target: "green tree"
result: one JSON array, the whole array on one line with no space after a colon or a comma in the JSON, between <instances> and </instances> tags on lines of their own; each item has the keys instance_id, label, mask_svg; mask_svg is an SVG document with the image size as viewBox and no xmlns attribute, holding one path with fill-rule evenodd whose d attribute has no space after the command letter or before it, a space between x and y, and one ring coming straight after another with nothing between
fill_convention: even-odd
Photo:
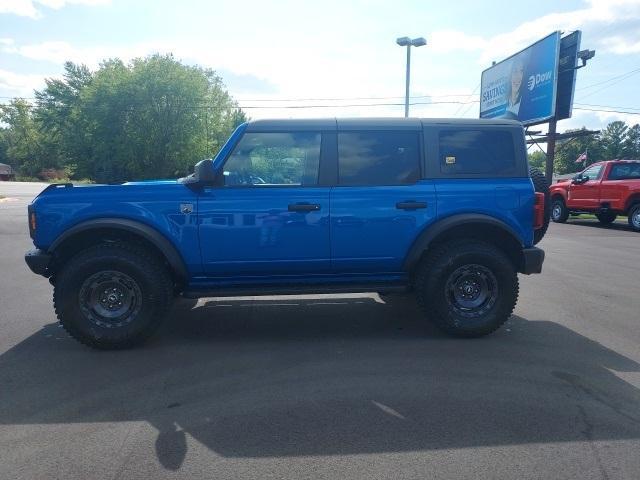
<instances>
[{"instance_id":1,"label":"green tree","mask_svg":"<svg viewBox=\"0 0 640 480\"><path fill-rule=\"evenodd\" d=\"M211 70L182 64L170 55L154 55L144 58L138 58L127 64L118 59L105 60L93 74L86 67L69 63L65 64L65 74L61 80L48 80L44 91L36 92L37 108L34 115L45 136L43 141L50 141L58 162L73 167L78 177L88 177L100 182L118 181L135 178L173 177L186 174L194 163L217 152L235 126L246 118L225 89L221 79Z\"/></svg>"},{"instance_id":2,"label":"green tree","mask_svg":"<svg viewBox=\"0 0 640 480\"><path fill-rule=\"evenodd\" d=\"M31 105L22 99L14 99L7 105L0 106L0 121L8 126L3 133L3 141L7 163L23 174L33 176L38 174L42 168L51 166L43 145L42 139L33 116Z\"/></svg>"},{"instance_id":3,"label":"green tree","mask_svg":"<svg viewBox=\"0 0 640 480\"><path fill-rule=\"evenodd\" d=\"M36 103L34 116L42 136L42 141L46 143L47 149L55 160L56 166L75 167L75 162L81 163L91 155L91 142L86 136L82 125L79 121L79 110L82 102L81 93L92 80L92 74L86 66L65 62L63 79L45 79L46 87L43 91L35 91Z\"/></svg>"},{"instance_id":4,"label":"green tree","mask_svg":"<svg viewBox=\"0 0 640 480\"><path fill-rule=\"evenodd\" d=\"M528 154L529 165L534 168L536 168L544 173L546 166L546 154L539 150L537 150Z\"/></svg>"},{"instance_id":5,"label":"green tree","mask_svg":"<svg viewBox=\"0 0 640 480\"><path fill-rule=\"evenodd\" d=\"M586 135L566 140L557 144L556 153L554 160L554 172L557 174L563 174L572 173L580 171L587 165L606 159L599 135ZM578 163L576 161L581 154L587 152L587 161ZM567 133L585 130L584 126L582 129L566 131Z\"/></svg>"},{"instance_id":6,"label":"green tree","mask_svg":"<svg viewBox=\"0 0 640 480\"><path fill-rule=\"evenodd\" d=\"M620 159L624 157L625 143L627 137L628 127L623 121L615 121L608 124L601 134L601 145L604 153L605 159Z\"/></svg>"},{"instance_id":7,"label":"green tree","mask_svg":"<svg viewBox=\"0 0 640 480\"><path fill-rule=\"evenodd\" d=\"M624 142L623 154L624 158L629 159L640 159L640 124L636 124L629 128L627 132L626 138Z\"/></svg>"}]
</instances>

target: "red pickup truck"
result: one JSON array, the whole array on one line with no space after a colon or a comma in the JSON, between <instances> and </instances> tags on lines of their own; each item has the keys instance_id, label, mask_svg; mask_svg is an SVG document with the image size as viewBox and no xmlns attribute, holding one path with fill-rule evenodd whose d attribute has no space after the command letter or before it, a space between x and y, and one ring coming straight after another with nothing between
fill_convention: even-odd
<instances>
[{"instance_id":1,"label":"red pickup truck","mask_svg":"<svg viewBox=\"0 0 640 480\"><path fill-rule=\"evenodd\" d=\"M604 224L611 224L618 215L627 215L630 227L640 232L640 160L612 160L592 164L569 180L557 182L550 187L550 193L552 201L551 219L555 222L564 223L570 214L589 213L595 214L599 221Z\"/></svg>"}]
</instances>

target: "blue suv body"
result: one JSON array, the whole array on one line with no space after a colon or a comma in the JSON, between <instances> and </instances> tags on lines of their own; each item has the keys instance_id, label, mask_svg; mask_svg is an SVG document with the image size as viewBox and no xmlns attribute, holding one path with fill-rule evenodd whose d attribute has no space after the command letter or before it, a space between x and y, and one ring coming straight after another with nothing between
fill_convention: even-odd
<instances>
[{"instance_id":1,"label":"blue suv body","mask_svg":"<svg viewBox=\"0 0 640 480\"><path fill-rule=\"evenodd\" d=\"M62 324L76 339L97 348L121 348L140 342L154 331L175 294L193 298L205 296L376 291L382 294L414 290L429 319L453 335L480 336L496 329L510 316L518 295L517 273L540 273L544 252L533 245L540 239L540 206L528 168L523 128L519 123L504 120L322 119L314 120L259 120L240 125L214 159L197 163L194 174L179 180L130 182L119 185L72 186L68 184L48 186L29 206L29 227L36 248L24 256L32 271L48 277L54 286L54 306Z\"/></svg>"}]
</instances>

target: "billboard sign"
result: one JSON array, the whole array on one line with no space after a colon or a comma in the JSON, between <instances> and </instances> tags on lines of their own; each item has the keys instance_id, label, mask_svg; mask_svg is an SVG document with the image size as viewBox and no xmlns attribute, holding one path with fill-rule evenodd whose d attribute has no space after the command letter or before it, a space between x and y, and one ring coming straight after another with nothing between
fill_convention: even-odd
<instances>
[{"instance_id":1,"label":"billboard sign","mask_svg":"<svg viewBox=\"0 0 640 480\"><path fill-rule=\"evenodd\" d=\"M558 71L556 110L555 116L557 120L569 118L572 116L572 107L577 73L578 53L580 49L581 31L574 31L574 32L562 38L560 43Z\"/></svg>"},{"instance_id":2,"label":"billboard sign","mask_svg":"<svg viewBox=\"0 0 640 480\"><path fill-rule=\"evenodd\" d=\"M560 32L555 32L530 46L482 72L481 87L480 118L505 118L518 120L527 125L543 122L554 116L556 105L556 94L560 40Z\"/></svg>"}]
</instances>

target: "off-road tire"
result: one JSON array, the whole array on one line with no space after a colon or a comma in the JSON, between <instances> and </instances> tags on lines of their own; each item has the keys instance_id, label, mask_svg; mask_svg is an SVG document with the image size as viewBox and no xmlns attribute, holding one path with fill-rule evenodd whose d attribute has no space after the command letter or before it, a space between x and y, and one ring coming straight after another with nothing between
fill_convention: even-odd
<instances>
[{"instance_id":1,"label":"off-road tire","mask_svg":"<svg viewBox=\"0 0 640 480\"><path fill-rule=\"evenodd\" d=\"M491 244L477 240L464 239L438 246L423 259L418 269L415 284L418 303L428 319L444 332L457 337L478 337L486 335L498 329L510 317L517 302L519 287L517 272L512 262L504 252ZM477 311L475 316L469 316L469 312L463 312L455 306L457 301L452 301L452 294L449 288L451 277L462 269L480 267L490 272L495 281L495 298L492 304L487 303L485 308Z\"/></svg>"},{"instance_id":2,"label":"off-road tire","mask_svg":"<svg viewBox=\"0 0 640 480\"><path fill-rule=\"evenodd\" d=\"M568 218L570 213L565 204L563 198L556 198L552 200L552 207L551 220L556 223L565 223Z\"/></svg>"},{"instance_id":3,"label":"off-road tire","mask_svg":"<svg viewBox=\"0 0 640 480\"><path fill-rule=\"evenodd\" d=\"M628 222L631 228L636 231L640 231L640 203L639 203L632 206L629 210L628 218Z\"/></svg>"},{"instance_id":4,"label":"off-road tire","mask_svg":"<svg viewBox=\"0 0 640 480\"><path fill-rule=\"evenodd\" d=\"M617 217L616 213L611 212L608 212L604 213L596 213L595 215L600 223L604 225L608 225L614 222Z\"/></svg>"},{"instance_id":5,"label":"off-road tire","mask_svg":"<svg viewBox=\"0 0 640 480\"><path fill-rule=\"evenodd\" d=\"M124 349L140 344L156 331L170 306L173 294L173 283L167 270L159 258L136 246L124 243L106 243L93 246L74 255L58 274L54 288L53 301L56 314L62 326L73 338L88 346L99 349ZM122 288L130 301L128 313L133 307L133 312L129 315L114 319L104 317L88 306L89 302L83 293L92 287L91 296L95 297L95 285L107 285L98 281L107 282L123 278L127 286ZM94 300L98 308L102 308L98 300Z\"/></svg>"},{"instance_id":6,"label":"off-road tire","mask_svg":"<svg viewBox=\"0 0 640 480\"><path fill-rule=\"evenodd\" d=\"M529 173L534 186L535 191L544 194L545 201L544 202L544 222L542 227L534 231L534 237L533 241L534 245L539 243L546 234L549 224L551 213L551 200L548 183L543 172L535 168L530 168Z\"/></svg>"}]
</instances>

